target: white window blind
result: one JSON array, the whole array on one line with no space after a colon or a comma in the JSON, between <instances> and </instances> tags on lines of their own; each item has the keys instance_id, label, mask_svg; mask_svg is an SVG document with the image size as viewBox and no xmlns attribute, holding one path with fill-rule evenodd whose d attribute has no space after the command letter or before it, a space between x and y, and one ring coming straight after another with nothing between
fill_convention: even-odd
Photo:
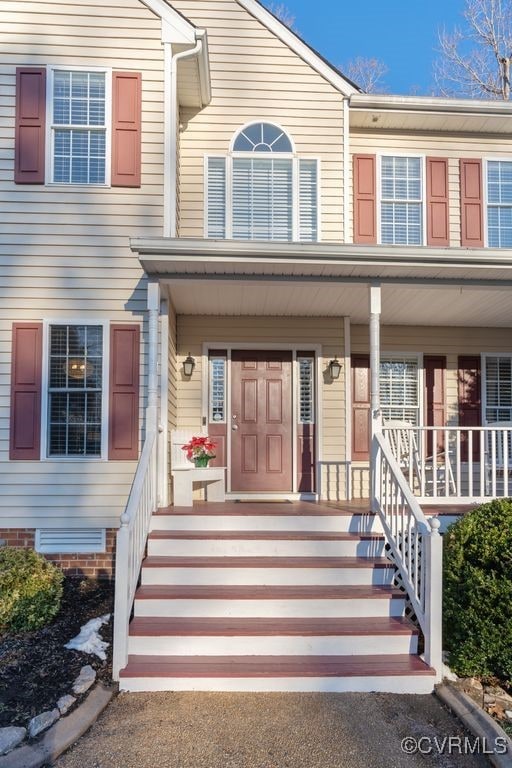
<instances>
[{"instance_id":1,"label":"white window blind","mask_svg":"<svg viewBox=\"0 0 512 768\"><path fill-rule=\"evenodd\" d=\"M316 242L318 238L318 195L317 172L317 163L315 160L301 159L299 161L299 238L301 241Z\"/></svg>"},{"instance_id":2,"label":"white window blind","mask_svg":"<svg viewBox=\"0 0 512 768\"><path fill-rule=\"evenodd\" d=\"M312 357L298 357L297 359L299 370L299 423L304 424L310 424L314 423L314 380L313 376L314 368L314 361Z\"/></svg>"},{"instance_id":3,"label":"white window blind","mask_svg":"<svg viewBox=\"0 0 512 768\"><path fill-rule=\"evenodd\" d=\"M419 424L419 403L418 364L416 359L395 358L393 359L381 359L380 368L380 393L382 413L384 420L394 420L405 421L415 425Z\"/></svg>"},{"instance_id":4,"label":"white window blind","mask_svg":"<svg viewBox=\"0 0 512 768\"><path fill-rule=\"evenodd\" d=\"M207 236L216 239L224 239L226 236L226 159L221 157L209 157L207 163Z\"/></svg>"},{"instance_id":5,"label":"white window blind","mask_svg":"<svg viewBox=\"0 0 512 768\"><path fill-rule=\"evenodd\" d=\"M232 221L233 237L237 239L287 241L292 240L292 209L293 203L292 180L292 160L268 158L233 158L233 166Z\"/></svg>"},{"instance_id":6,"label":"white window blind","mask_svg":"<svg viewBox=\"0 0 512 768\"><path fill-rule=\"evenodd\" d=\"M512 358L508 357L486 357L486 363L485 367L486 379L485 393L486 397L485 410L485 415L486 423L491 424L498 421L512 421Z\"/></svg>"},{"instance_id":7,"label":"white window blind","mask_svg":"<svg viewBox=\"0 0 512 768\"><path fill-rule=\"evenodd\" d=\"M422 194L422 163L420 157L401 157L383 156L381 163L381 242L387 244L410 245L421 245L423 241L423 232L422 213L423 209Z\"/></svg>"},{"instance_id":8,"label":"white window blind","mask_svg":"<svg viewBox=\"0 0 512 768\"><path fill-rule=\"evenodd\" d=\"M222 423L226 421L226 357L210 357L210 422Z\"/></svg>"},{"instance_id":9,"label":"white window blind","mask_svg":"<svg viewBox=\"0 0 512 768\"><path fill-rule=\"evenodd\" d=\"M487 165L487 180L488 202L487 210L488 226L488 239L490 247L512 247L512 162L502 161L489 161Z\"/></svg>"}]
</instances>

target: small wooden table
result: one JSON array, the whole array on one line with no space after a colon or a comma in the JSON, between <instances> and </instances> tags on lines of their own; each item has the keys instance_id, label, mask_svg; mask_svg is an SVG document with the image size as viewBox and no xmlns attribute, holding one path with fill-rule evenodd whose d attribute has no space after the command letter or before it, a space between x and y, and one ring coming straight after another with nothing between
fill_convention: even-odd
<instances>
[{"instance_id":1,"label":"small wooden table","mask_svg":"<svg viewBox=\"0 0 512 768\"><path fill-rule=\"evenodd\" d=\"M185 467L173 469L171 473L173 480L173 502L174 506L193 506L193 482L203 482L206 486L206 497L209 502L225 502L225 467L209 467L205 468Z\"/></svg>"}]
</instances>

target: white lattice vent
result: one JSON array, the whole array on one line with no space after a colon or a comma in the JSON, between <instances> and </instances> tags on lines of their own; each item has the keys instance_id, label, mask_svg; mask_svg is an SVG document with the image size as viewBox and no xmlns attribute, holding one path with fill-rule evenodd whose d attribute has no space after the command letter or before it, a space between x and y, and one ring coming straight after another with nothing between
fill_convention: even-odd
<instances>
[{"instance_id":1,"label":"white lattice vent","mask_svg":"<svg viewBox=\"0 0 512 768\"><path fill-rule=\"evenodd\" d=\"M95 528L86 529L36 529L35 547L36 551L43 553L100 553L105 552L106 544L105 529Z\"/></svg>"}]
</instances>

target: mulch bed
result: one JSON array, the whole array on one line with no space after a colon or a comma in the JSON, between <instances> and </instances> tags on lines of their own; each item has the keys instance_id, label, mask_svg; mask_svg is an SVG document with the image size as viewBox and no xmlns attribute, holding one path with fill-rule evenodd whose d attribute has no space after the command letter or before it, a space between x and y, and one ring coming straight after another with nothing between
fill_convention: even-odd
<instances>
[{"instance_id":1,"label":"mulch bed","mask_svg":"<svg viewBox=\"0 0 512 768\"><path fill-rule=\"evenodd\" d=\"M71 693L72 684L83 666L89 664L97 671L97 679L108 685L112 683L111 671L112 651L112 620L100 629L100 636L109 643L106 661L101 661L97 656L63 648L66 643L77 635L81 628L88 620L113 612L113 584L107 581L65 579L64 592L60 611L55 620L48 626L36 631L17 635L8 634L0 637L0 727L11 725L26 726L29 719L37 714L55 707L58 699L63 695Z\"/></svg>"}]
</instances>

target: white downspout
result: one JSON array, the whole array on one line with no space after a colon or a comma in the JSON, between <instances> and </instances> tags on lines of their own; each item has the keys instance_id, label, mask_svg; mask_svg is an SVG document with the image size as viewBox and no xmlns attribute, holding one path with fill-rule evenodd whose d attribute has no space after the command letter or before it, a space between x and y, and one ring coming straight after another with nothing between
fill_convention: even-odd
<instances>
[{"instance_id":1,"label":"white downspout","mask_svg":"<svg viewBox=\"0 0 512 768\"><path fill-rule=\"evenodd\" d=\"M171 44L165 44L164 56L165 60L165 79L164 92L165 104L164 108L165 114L165 124L169 126L168 132L170 137L165 141L164 157L164 237L177 237L177 222L176 218L177 202L177 171L176 160L178 136L178 105L177 82L177 70L179 61L197 56L201 53L203 45L202 40L198 40L194 48L172 55Z\"/></svg>"},{"instance_id":2,"label":"white downspout","mask_svg":"<svg viewBox=\"0 0 512 768\"><path fill-rule=\"evenodd\" d=\"M353 241L351 228L349 227L350 205L350 136L349 113L349 102L347 98L344 98L343 103L343 243L350 243Z\"/></svg>"}]
</instances>

